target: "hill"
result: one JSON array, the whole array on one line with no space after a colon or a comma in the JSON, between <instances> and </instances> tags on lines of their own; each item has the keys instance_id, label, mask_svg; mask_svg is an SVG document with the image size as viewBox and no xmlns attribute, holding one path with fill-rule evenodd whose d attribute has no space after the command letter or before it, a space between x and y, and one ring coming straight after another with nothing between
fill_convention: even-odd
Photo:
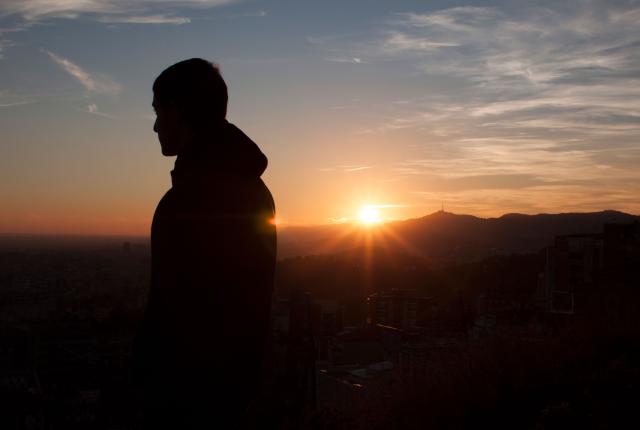
<instances>
[{"instance_id":1,"label":"hill","mask_svg":"<svg viewBox=\"0 0 640 430\"><path fill-rule=\"evenodd\" d=\"M605 223L628 223L640 221L640 217L612 210L598 212L525 215L521 214L506 214L497 218L483 218L440 211L415 219L387 223L373 227L366 227L354 224L346 224L305 227L287 227L279 229L279 258L336 253L363 247L374 247L389 253L403 253L426 259L435 264L471 261L495 255L536 252L553 242L554 237L558 235L601 232Z\"/></svg>"}]
</instances>

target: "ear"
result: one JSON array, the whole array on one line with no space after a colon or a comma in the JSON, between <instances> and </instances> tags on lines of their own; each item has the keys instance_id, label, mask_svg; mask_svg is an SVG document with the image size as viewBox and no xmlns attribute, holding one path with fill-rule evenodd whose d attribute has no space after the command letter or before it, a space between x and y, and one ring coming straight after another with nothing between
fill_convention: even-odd
<instances>
[{"instance_id":1,"label":"ear","mask_svg":"<svg viewBox=\"0 0 640 430\"><path fill-rule=\"evenodd\" d=\"M189 140L196 134L195 129L192 123L192 118L190 118L188 114L183 111L174 107L171 114L173 119L178 126L181 134L184 139Z\"/></svg>"}]
</instances>

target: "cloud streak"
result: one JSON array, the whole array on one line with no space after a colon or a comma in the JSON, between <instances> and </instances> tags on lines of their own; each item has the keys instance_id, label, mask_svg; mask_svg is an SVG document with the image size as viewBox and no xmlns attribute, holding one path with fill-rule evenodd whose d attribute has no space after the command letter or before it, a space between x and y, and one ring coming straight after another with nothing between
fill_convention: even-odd
<instances>
[{"instance_id":1,"label":"cloud streak","mask_svg":"<svg viewBox=\"0 0 640 430\"><path fill-rule=\"evenodd\" d=\"M374 168L374 166L368 165L341 165L334 167L325 167L317 169L323 172L332 172L339 171L347 173L358 172Z\"/></svg>"},{"instance_id":2,"label":"cloud streak","mask_svg":"<svg viewBox=\"0 0 640 430\"><path fill-rule=\"evenodd\" d=\"M100 111L99 107L96 104L92 103L87 106L86 112L91 114L94 115L112 119L116 118L115 116L104 112Z\"/></svg>"},{"instance_id":3,"label":"cloud streak","mask_svg":"<svg viewBox=\"0 0 640 430\"><path fill-rule=\"evenodd\" d=\"M356 57L350 57L352 58L344 57L329 57L325 59L328 61L340 63L362 64L364 64L364 63L360 58Z\"/></svg>"},{"instance_id":4,"label":"cloud streak","mask_svg":"<svg viewBox=\"0 0 640 430\"><path fill-rule=\"evenodd\" d=\"M11 46L11 42L7 40L0 39L0 60L4 58L4 51L5 51L7 47ZM2 32L0 32L0 37L2 36Z\"/></svg>"},{"instance_id":5,"label":"cloud streak","mask_svg":"<svg viewBox=\"0 0 640 430\"><path fill-rule=\"evenodd\" d=\"M401 13L390 17L386 26L364 40L329 40L319 47L337 56L354 56L368 60L364 68L383 64L404 65L415 72L408 78L425 83L424 93L416 92L412 98L371 106L371 125L355 131L355 135L365 134L394 141L405 135L420 136L421 144L415 144L417 153L421 147L425 155L398 162L389 170L390 177L415 188L414 193L437 206L439 201L470 202L467 210L488 214L500 207L512 207L527 211L544 210L543 206L582 210L612 207L639 212L640 204L631 197L640 189L640 73L640 5L636 2L596 1L572 2L564 6L527 4L524 8L502 8L457 7L426 13Z\"/></svg>"},{"instance_id":6,"label":"cloud streak","mask_svg":"<svg viewBox=\"0 0 640 430\"><path fill-rule=\"evenodd\" d=\"M383 49L391 53L410 51L430 51L442 48L459 46L459 44L455 42L436 41L429 38L412 36L401 32L391 32L383 44Z\"/></svg>"},{"instance_id":7,"label":"cloud streak","mask_svg":"<svg viewBox=\"0 0 640 430\"><path fill-rule=\"evenodd\" d=\"M163 15L161 14L154 14L156 15L136 16L123 16L119 15L113 16L109 16L109 15L98 18L98 22L113 24L169 24L178 25L190 23L191 19L184 17Z\"/></svg>"},{"instance_id":8,"label":"cloud streak","mask_svg":"<svg viewBox=\"0 0 640 430\"><path fill-rule=\"evenodd\" d=\"M119 93L121 89L121 85L106 78L99 78L89 73L70 60L49 51L44 50L51 60L59 66L66 72L78 81L88 92L98 94L109 94L113 95Z\"/></svg>"},{"instance_id":9,"label":"cloud streak","mask_svg":"<svg viewBox=\"0 0 640 430\"><path fill-rule=\"evenodd\" d=\"M238 0L122 0L115 1L110 0L3 0L0 4L0 15L17 15L28 21L38 21L49 18L64 18L73 19L85 16L104 22L113 22L139 24L183 24L188 22L188 18L176 17L159 14L147 14L151 10L164 7L203 8L215 7L237 2Z\"/></svg>"},{"instance_id":10,"label":"cloud streak","mask_svg":"<svg viewBox=\"0 0 640 430\"><path fill-rule=\"evenodd\" d=\"M4 108L18 106L26 105L32 103L29 101L24 100L22 101L8 102L4 102L0 101L0 108Z\"/></svg>"}]
</instances>

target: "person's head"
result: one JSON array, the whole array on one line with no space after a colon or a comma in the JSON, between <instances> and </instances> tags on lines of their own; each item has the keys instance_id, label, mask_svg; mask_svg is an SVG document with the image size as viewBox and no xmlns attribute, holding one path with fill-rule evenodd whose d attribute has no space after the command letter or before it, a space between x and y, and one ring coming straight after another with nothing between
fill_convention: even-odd
<instances>
[{"instance_id":1,"label":"person's head","mask_svg":"<svg viewBox=\"0 0 640 430\"><path fill-rule=\"evenodd\" d=\"M220 73L218 66L208 61L198 58L191 58L177 63L164 70L156 79L153 85L153 105L157 116L154 126L154 130L158 135L163 155L169 156L177 155L181 147L195 134L223 121L226 117L228 97L227 86Z\"/></svg>"}]
</instances>

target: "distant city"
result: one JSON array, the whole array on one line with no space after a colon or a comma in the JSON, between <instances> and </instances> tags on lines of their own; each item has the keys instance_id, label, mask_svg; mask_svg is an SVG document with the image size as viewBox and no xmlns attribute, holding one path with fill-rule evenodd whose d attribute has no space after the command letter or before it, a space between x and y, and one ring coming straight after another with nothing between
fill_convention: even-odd
<instances>
[{"instance_id":1,"label":"distant city","mask_svg":"<svg viewBox=\"0 0 640 430\"><path fill-rule=\"evenodd\" d=\"M386 224L374 229L334 226L281 229L275 293L272 304L271 333L261 394L251 413L259 428L316 429L509 427L514 428L600 427L617 428L639 421L631 404L637 398L640 379L640 317L637 312L640 295L640 217L613 211L585 214L513 215L483 219L440 211L422 218ZM140 429L137 395L132 385L130 365L132 341L145 308L148 293L150 253L148 238L109 238L0 236L0 394L3 406L0 429Z\"/></svg>"}]
</instances>

